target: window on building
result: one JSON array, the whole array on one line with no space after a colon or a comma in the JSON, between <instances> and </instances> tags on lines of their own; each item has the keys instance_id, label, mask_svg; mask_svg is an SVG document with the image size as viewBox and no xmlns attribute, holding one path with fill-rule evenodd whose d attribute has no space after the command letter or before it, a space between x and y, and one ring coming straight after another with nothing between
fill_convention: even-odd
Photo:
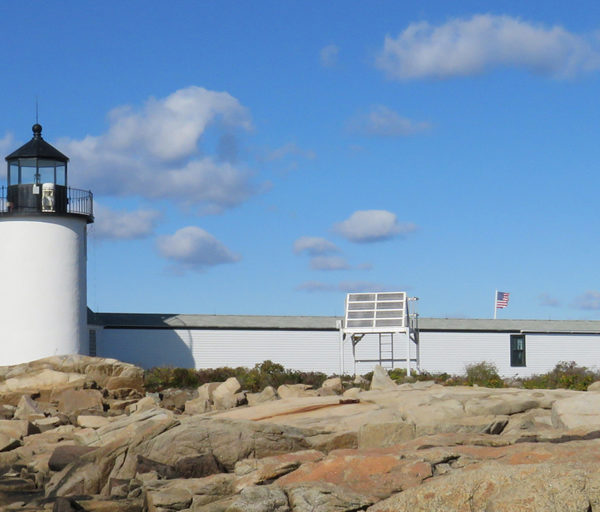
<instances>
[{"instance_id":1,"label":"window on building","mask_svg":"<svg viewBox=\"0 0 600 512\"><path fill-rule=\"evenodd\" d=\"M510 335L510 347L511 367L522 367L526 366L526 354L525 335Z\"/></svg>"},{"instance_id":2,"label":"window on building","mask_svg":"<svg viewBox=\"0 0 600 512\"><path fill-rule=\"evenodd\" d=\"M89 329L89 355L94 357L97 355L96 346L96 331L95 329L91 329L90 331Z\"/></svg>"}]
</instances>

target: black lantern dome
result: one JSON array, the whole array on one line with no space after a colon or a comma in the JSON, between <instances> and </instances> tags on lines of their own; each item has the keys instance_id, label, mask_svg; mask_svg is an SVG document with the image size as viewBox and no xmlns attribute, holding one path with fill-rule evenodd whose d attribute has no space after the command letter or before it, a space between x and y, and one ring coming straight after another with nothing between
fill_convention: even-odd
<instances>
[{"instance_id":1,"label":"black lantern dome","mask_svg":"<svg viewBox=\"0 0 600 512\"><path fill-rule=\"evenodd\" d=\"M42 214L67 215L72 214L88 216L88 222L93 222L92 197L92 192L68 188L67 166L69 158L44 140L42 136L42 126L37 123L32 126L33 135L32 139L15 151L5 157L7 164L6 195L0 194L0 214Z\"/></svg>"}]
</instances>

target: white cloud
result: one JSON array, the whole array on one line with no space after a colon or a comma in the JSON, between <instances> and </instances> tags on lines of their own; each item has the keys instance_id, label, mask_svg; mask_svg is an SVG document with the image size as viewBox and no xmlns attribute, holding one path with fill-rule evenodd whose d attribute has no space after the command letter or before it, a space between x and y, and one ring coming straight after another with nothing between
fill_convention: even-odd
<instances>
[{"instance_id":1,"label":"white cloud","mask_svg":"<svg viewBox=\"0 0 600 512\"><path fill-rule=\"evenodd\" d=\"M142 209L134 211L114 210L95 202L94 207L94 214L95 218L94 231L98 238L127 239L135 239L147 237L153 234L155 226L161 215L159 211L148 209Z\"/></svg>"},{"instance_id":2,"label":"white cloud","mask_svg":"<svg viewBox=\"0 0 600 512\"><path fill-rule=\"evenodd\" d=\"M165 235L157 238L157 247L160 255L173 263L178 271L194 270L199 271L203 270L207 267L228 263L232 263L241 260L240 256L232 252L211 234L196 226L189 226L180 229L172 235Z\"/></svg>"},{"instance_id":3,"label":"white cloud","mask_svg":"<svg viewBox=\"0 0 600 512\"><path fill-rule=\"evenodd\" d=\"M349 123L350 129L355 132L375 136L393 137L406 136L429 130L431 126L429 122L414 121L399 115L398 113L387 107L382 105L378 105L371 108L370 112L365 115L358 116Z\"/></svg>"},{"instance_id":4,"label":"white cloud","mask_svg":"<svg viewBox=\"0 0 600 512\"><path fill-rule=\"evenodd\" d=\"M333 253L339 251L338 247L333 243L322 237L313 237L305 236L297 239L294 243L294 248L293 246L294 253L299 254L305 252L310 255L313 256L323 255Z\"/></svg>"},{"instance_id":5,"label":"white cloud","mask_svg":"<svg viewBox=\"0 0 600 512\"><path fill-rule=\"evenodd\" d=\"M556 307L560 306L560 301L554 297L547 293L541 293L538 297L539 303L540 305L545 306L552 307Z\"/></svg>"},{"instance_id":6,"label":"white cloud","mask_svg":"<svg viewBox=\"0 0 600 512\"><path fill-rule=\"evenodd\" d=\"M318 281L307 281L297 286L295 290L310 292L310 293L323 292L340 292L344 293L367 292L378 292L391 290L391 288L378 283L363 281L344 281L337 284L331 284Z\"/></svg>"},{"instance_id":7,"label":"white cloud","mask_svg":"<svg viewBox=\"0 0 600 512\"><path fill-rule=\"evenodd\" d=\"M332 292L337 290L337 286L317 281L309 281L301 284L296 287L296 290L303 291L312 292L310 293L317 292Z\"/></svg>"},{"instance_id":8,"label":"white cloud","mask_svg":"<svg viewBox=\"0 0 600 512\"><path fill-rule=\"evenodd\" d=\"M333 67L337 62L338 57L339 53L339 47L334 44L330 44L320 49L320 59L322 66L327 67Z\"/></svg>"},{"instance_id":9,"label":"white cloud","mask_svg":"<svg viewBox=\"0 0 600 512\"><path fill-rule=\"evenodd\" d=\"M389 287L386 287L378 283L363 281L344 281L338 284L338 290L345 293L364 292L380 292L389 290Z\"/></svg>"},{"instance_id":10,"label":"white cloud","mask_svg":"<svg viewBox=\"0 0 600 512\"><path fill-rule=\"evenodd\" d=\"M62 139L57 145L71 160L70 184L82 188L91 188L98 194L121 196L139 196L147 198L166 198L180 204L216 211L240 204L255 191L247 171L218 156L200 155L198 146L208 127L214 125L227 126L227 134L236 128L247 130L251 128L248 112L234 97L224 92L216 92L193 86L175 92L164 99L149 99L142 108L137 110L130 106L116 108L108 114L109 129L99 137L89 135L82 139Z\"/></svg>"},{"instance_id":11,"label":"white cloud","mask_svg":"<svg viewBox=\"0 0 600 512\"><path fill-rule=\"evenodd\" d=\"M328 271L335 270L343 270L351 268L348 262L344 258L337 256L317 256L312 258L311 257L310 265L312 270L324 270Z\"/></svg>"},{"instance_id":12,"label":"white cloud","mask_svg":"<svg viewBox=\"0 0 600 512\"><path fill-rule=\"evenodd\" d=\"M297 144L293 142L289 142L281 146L270 151L265 155L264 160L268 162L281 160L287 157L299 157L311 160L315 158L316 154L311 150L307 150L300 148Z\"/></svg>"},{"instance_id":13,"label":"white cloud","mask_svg":"<svg viewBox=\"0 0 600 512\"><path fill-rule=\"evenodd\" d=\"M453 19L440 26L433 26L426 22L412 23L395 38L386 36L383 48L376 61L376 65L392 79L404 80L427 77L445 78L453 76L477 74L496 67L518 67L537 74L548 75L560 78L574 75L581 72L596 70L600 67L600 56L595 43L579 35L571 33L559 26L546 27L525 22L517 18L485 14L473 16L469 19Z\"/></svg>"},{"instance_id":14,"label":"white cloud","mask_svg":"<svg viewBox=\"0 0 600 512\"><path fill-rule=\"evenodd\" d=\"M400 223L394 213L384 210L364 210L355 212L347 219L334 225L333 230L350 241L360 243L367 243L381 241L389 239L399 235L411 233L416 230L416 225L412 223Z\"/></svg>"},{"instance_id":15,"label":"white cloud","mask_svg":"<svg viewBox=\"0 0 600 512\"><path fill-rule=\"evenodd\" d=\"M593 290L589 290L576 298L574 304L576 308L587 310L600 310L600 292Z\"/></svg>"}]
</instances>

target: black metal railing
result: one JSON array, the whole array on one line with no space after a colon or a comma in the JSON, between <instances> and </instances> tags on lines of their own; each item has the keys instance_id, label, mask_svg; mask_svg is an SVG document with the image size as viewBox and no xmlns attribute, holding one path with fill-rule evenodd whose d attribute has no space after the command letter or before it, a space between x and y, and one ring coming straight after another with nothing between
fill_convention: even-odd
<instances>
[{"instance_id":1,"label":"black metal railing","mask_svg":"<svg viewBox=\"0 0 600 512\"><path fill-rule=\"evenodd\" d=\"M62 200L63 207L59 207L60 201L57 202L58 209L54 212L42 211L41 202L35 201L27 201L22 204L15 200L14 194L9 194L9 187L0 186L0 215L42 213L46 214L51 213L80 215L88 217L89 221L93 221L93 195L91 191L72 188L70 187L66 188L66 208L64 204L65 200ZM62 194L58 193L57 200L61 196L65 199L65 187L56 187L63 190ZM27 195L32 194L29 191ZM18 186L23 188L23 185Z\"/></svg>"}]
</instances>

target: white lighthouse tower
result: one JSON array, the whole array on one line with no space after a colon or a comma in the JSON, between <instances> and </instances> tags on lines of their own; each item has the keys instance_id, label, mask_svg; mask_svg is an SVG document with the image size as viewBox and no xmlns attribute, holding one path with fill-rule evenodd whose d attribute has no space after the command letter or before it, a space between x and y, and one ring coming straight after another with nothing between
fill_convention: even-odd
<instances>
[{"instance_id":1,"label":"white lighthouse tower","mask_svg":"<svg viewBox=\"0 0 600 512\"><path fill-rule=\"evenodd\" d=\"M69 158L41 138L42 126L36 123L33 127L33 139L6 157L7 165L6 187L0 187L0 271L2 286L0 293L0 365L11 365L54 355L87 353L85 341L87 332L86 247L87 224L93 222L93 197L91 192L69 188L67 166Z\"/></svg>"}]
</instances>

